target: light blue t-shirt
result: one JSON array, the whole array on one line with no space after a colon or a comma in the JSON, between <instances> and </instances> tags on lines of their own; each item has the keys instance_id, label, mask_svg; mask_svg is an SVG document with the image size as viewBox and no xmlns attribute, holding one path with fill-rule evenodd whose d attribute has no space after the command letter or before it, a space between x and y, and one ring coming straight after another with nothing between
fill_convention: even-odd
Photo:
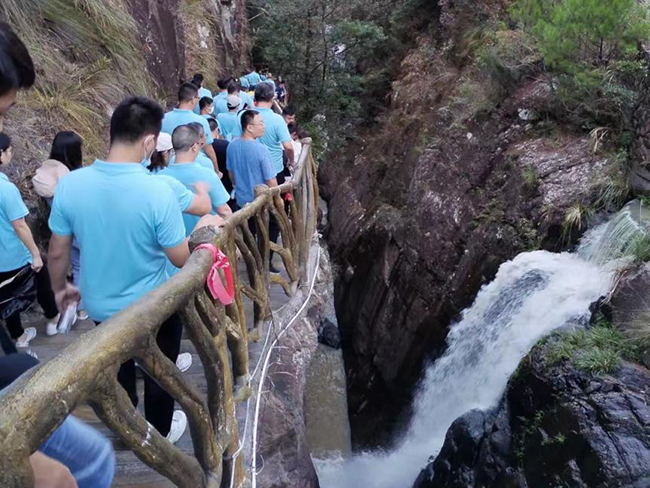
<instances>
[{"instance_id":1,"label":"light blue t-shirt","mask_svg":"<svg viewBox=\"0 0 650 488\"><path fill-rule=\"evenodd\" d=\"M211 160L206 156L202 153L199 152L194 162L198 163L201 166L214 172L214 166ZM176 165L176 158L174 154L170 161L169 166Z\"/></svg>"},{"instance_id":2,"label":"light blue t-shirt","mask_svg":"<svg viewBox=\"0 0 650 488\"><path fill-rule=\"evenodd\" d=\"M194 193L179 181L172 177L158 173L154 175L157 178L161 178L172 190L178 202L180 210L184 213L191 205L194 198Z\"/></svg>"},{"instance_id":3,"label":"light blue t-shirt","mask_svg":"<svg viewBox=\"0 0 650 488\"><path fill-rule=\"evenodd\" d=\"M248 80L251 87L255 87L258 83L260 83L261 79L260 75L255 71L252 72L246 75L246 77Z\"/></svg>"},{"instance_id":4,"label":"light blue t-shirt","mask_svg":"<svg viewBox=\"0 0 650 488\"><path fill-rule=\"evenodd\" d=\"M212 116L217 117L219 113L225 113L229 111L227 104L227 98L228 94L226 90L225 92L220 92L215 96L214 101L214 112Z\"/></svg>"},{"instance_id":5,"label":"light blue t-shirt","mask_svg":"<svg viewBox=\"0 0 650 488\"><path fill-rule=\"evenodd\" d=\"M247 105L245 109L254 109L254 101L252 97L246 92L244 91L240 91L238 96L241 100L240 106L238 107L238 111L240 111L244 109L244 105Z\"/></svg>"},{"instance_id":6,"label":"light blue t-shirt","mask_svg":"<svg viewBox=\"0 0 650 488\"><path fill-rule=\"evenodd\" d=\"M263 79L263 83L267 83L270 84L273 88L274 93L275 93L276 87L275 82L273 80L269 79L265 79L264 81Z\"/></svg>"},{"instance_id":7,"label":"light blue t-shirt","mask_svg":"<svg viewBox=\"0 0 650 488\"><path fill-rule=\"evenodd\" d=\"M282 116L274 112L269 108L264 108L256 107L255 110L259 112L264 120L265 128L265 133L258 141L268 147L271 157L272 162L277 173L282 172L284 168L283 157L283 143L290 142L291 138L287 125Z\"/></svg>"},{"instance_id":8,"label":"light blue t-shirt","mask_svg":"<svg viewBox=\"0 0 650 488\"><path fill-rule=\"evenodd\" d=\"M213 140L212 134L210 130L209 124L206 118L196 114L189 110L179 109L176 108L171 111L166 113L163 119L162 126L162 132L172 135L174 130L181 125L186 125L193 122L197 122L201 123L204 129L206 138L206 144L211 144Z\"/></svg>"},{"instance_id":9,"label":"light blue t-shirt","mask_svg":"<svg viewBox=\"0 0 650 488\"><path fill-rule=\"evenodd\" d=\"M186 237L179 203L170 187L161 177L149 175L143 165L136 163L109 163L98 160L92 165L72 172L61 179L58 184L49 221L51 232L62 236L75 235L80 245L82 274L80 286L86 310L92 319L99 322L105 320L164 283L168 278L165 268L167 259L164 250L181 244Z\"/></svg>"},{"instance_id":10,"label":"light blue t-shirt","mask_svg":"<svg viewBox=\"0 0 650 488\"><path fill-rule=\"evenodd\" d=\"M226 165L228 170L234 173L235 194L238 206L242 206L254 200L254 187L263 183L276 177L276 172L271 160L268 148L259 142L237 138L228 145Z\"/></svg>"},{"instance_id":11,"label":"light blue t-shirt","mask_svg":"<svg viewBox=\"0 0 650 488\"><path fill-rule=\"evenodd\" d=\"M171 165L159 173L172 177L184 184L186 188L190 189L198 182L204 182L208 184L212 208L212 214L216 214L218 207L227 203L229 199L229 196L217 174L213 170L209 170L196 162L192 163L175 164ZM189 236L196 225L200 217L183 213L183 219L185 227L185 235Z\"/></svg>"},{"instance_id":12,"label":"light blue t-shirt","mask_svg":"<svg viewBox=\"0 0 650 488\"><path fill-rule=\"evenodd\" d=\"M0 172L0 272L11 271L18 269L32 262L31 254L28 249L19 238L12 225L13 221L23 218L29 214L28 210L23 201L20 193L17 187L10 181L6 175Z\"/></svg>"},{"instance_id":13,"label":"light blue t-shirt","mask_svg":"<svg viewBox=\"0 0 650 488\"><path fill-rule=\"evenodd\" d=\"M221 113L217 116L217 120L219 124L223 134L226 140L231 141L235 138L242 135L242 130L240 118L237 113L233 112L226 113Z\"/></svg>"},{"instance_id":14,"label":"light blue t-shirt","mask_svg":"<svg viewBox=\"0 0 650 488\"><path fill-rule=\"evenodd\" d=\"M213 97L211 91L203 87L198 89L198 96L199 100L204 97L208 97L212 99ZM198 102L194 110L194 113L199 114L200 112L200 108Z\"/></svg>"}]
</instances>

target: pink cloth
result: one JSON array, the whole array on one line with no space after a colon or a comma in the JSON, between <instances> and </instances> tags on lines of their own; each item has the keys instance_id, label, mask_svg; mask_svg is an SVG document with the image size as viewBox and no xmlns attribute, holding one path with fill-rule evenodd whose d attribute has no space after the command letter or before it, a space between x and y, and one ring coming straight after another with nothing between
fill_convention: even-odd
<instances>
[{"instance_id":1,"label":"pink cloth","mask_svg":"<svg viewBox=\"0 0 650 488\"><path fill-rule=\"evenodd\" d=\"M35 192L40 196L44 198L52 198L54 195L56 187L59 181L63 176L67 175L70 171L65 165L58 161L50 159L43 162L40 168L37 170L35 175L32 180Z\"/></svg>"}]
</instances>

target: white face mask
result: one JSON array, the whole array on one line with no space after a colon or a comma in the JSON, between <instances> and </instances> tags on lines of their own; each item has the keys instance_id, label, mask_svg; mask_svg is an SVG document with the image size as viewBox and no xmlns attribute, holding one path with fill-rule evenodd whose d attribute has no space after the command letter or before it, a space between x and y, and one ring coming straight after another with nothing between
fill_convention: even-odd
<instances>
[{"instance_id":1,"label":"white face mask","mask_svg":"<svg viewBox=\"0 0 650 488\"><path fill-rule=\"evenodd\" d=\"M214 106L211 106L208 110L208 114L213 114L214 112Z\"/></svg>"}]
</instances>

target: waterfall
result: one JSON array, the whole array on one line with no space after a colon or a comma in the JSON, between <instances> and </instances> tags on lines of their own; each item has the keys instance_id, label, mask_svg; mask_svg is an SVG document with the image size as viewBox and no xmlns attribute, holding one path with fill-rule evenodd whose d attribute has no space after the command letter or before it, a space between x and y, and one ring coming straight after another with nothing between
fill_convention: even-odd
<instances>
[{"instance_id":1,"label":"waterfall","mask_svg":"<svg viewBox=\"0 0 650 488\"><path fill-rule=\"evenodd\" d=\"M587 234L577 253L554 253L539 251L523 253L500 267L494 280L480 290L473 305L464 311L459 321L451 327L447 340L448 347L445 354L427 368L415 398L412 422L393 451L357 453L349 459L315 459L322 488L409 488L430 457L438 454L450 425L459 416L473 409L486 409L496 406L503 394L509 378L522 359L539 339L567 324L584 323L589 319L589 305L608 292L611 286L614 267L608 261L623 254L626 246L620 241L633 239L641 228L634 207L628 206L614 220Z\"/></svg>"}]
</instances>

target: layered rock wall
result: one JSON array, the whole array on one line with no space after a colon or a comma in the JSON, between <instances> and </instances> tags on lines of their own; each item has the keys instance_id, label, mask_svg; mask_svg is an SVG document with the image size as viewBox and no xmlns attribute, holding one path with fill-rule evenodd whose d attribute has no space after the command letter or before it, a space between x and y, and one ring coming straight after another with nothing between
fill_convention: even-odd
<instances>
[{"instance_id":1,"label":"layered rock wall","mask_svg":"<svg viewBox=\"0 0 650 488\"><path fill-rule=\"evenodd\" d=\"M553 131L542 118L530 115L540 112L549 93L541 80L528 79L490 110L473 110L471 116L459 118L459 86L466 84L467 40L474 26L497 19L503 12L501 2L439 2L421 15L435 15L433 33L420 35L416 47L404 58L399 79L393 83L391 106L380 125L361 134L353 143L358 150L351 156L338 158L321 166L321 183L329 201L330 217L328 241L334 262L339 270L335 294L348 377L350 418L356 447L384 446L404 422L412 391L425 363L441 355L450 322L471 303L480 287L491 280L499 265L523 251L539 248L560 249L571 236L563 234L564 215L573 205L593 200L609 162L606 157L593 155L586 136L563 130ZM467 103L475 104L482 92L477 87Z\"/></svg>"}]
</instances>

